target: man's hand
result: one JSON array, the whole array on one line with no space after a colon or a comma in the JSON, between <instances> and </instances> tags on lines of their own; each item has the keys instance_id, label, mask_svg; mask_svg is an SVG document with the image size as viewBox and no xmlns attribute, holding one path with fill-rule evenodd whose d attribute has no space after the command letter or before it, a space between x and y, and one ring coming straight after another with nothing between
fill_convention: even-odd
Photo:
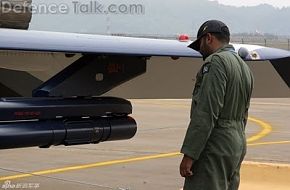
<instances>
[{"instance_id":1,"label":"man's hand","mask_svg":"<svg viewBox=\"0 0 290 190\"><path fill-rule=\"evenodd\" d=\"M193 175L192 171L191 170L193 163L194 162L193 159L185 155L184 156L180 165L180 175L183 177L188 177Z\"/></svg>"}]
</instances>

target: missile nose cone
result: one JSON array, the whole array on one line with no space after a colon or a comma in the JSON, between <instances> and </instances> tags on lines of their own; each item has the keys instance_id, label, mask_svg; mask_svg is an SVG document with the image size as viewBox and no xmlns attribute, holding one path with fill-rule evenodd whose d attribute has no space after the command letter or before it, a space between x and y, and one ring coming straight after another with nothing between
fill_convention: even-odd
<instances>
[{"instance_id":1,"label":"missile nose cone","mask_svg":"<svg viewBox=\"0 0 290 190\"><path fill-rule=\"evenodd\" d=\"M246 59L248 57L249 53L248 49L244 48L246 47L242 47L238 50L238 54L242 59Z\"/></svg>"}]
</instances>

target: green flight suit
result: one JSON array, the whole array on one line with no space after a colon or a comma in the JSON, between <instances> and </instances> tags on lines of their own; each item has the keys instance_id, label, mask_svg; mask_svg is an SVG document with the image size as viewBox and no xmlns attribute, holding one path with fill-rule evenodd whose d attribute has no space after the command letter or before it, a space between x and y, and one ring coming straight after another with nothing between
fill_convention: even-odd
<instances>
[{"instance_id":1,"label":"green flight suit","mask_svg":"<svg viewBox=\"0 0 290 190\"><path fill-rule=\"evenodd\" d=\"M240 179L239 173L242 161L246 153L246 146L245 127L247 120L253 85L253 77L251 71L244 61L235 53L233 45L227 45L205 59L205 63L197 74L195 87L193 92L190 123L181 150L182 153L192 158L194 162L192 169L194 175L185 178L184 190L238 190Z\"/></svg>"}]
</instances>

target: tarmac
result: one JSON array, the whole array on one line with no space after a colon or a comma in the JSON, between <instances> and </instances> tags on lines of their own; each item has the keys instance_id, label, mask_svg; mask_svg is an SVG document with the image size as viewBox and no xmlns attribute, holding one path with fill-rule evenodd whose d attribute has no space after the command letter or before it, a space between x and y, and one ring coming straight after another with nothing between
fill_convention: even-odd
<instances>
[{"instance_id":1,"label":"tarmac","mask_svg":"<svg viewBox=\"0 0 290 190\"><path fill-rule=\"evenodd\" d=\"M85 145L68 147L60 146L47 149L33 148L28 148L5 150L1 150L0 169L0 189L31 189L48 190L52 189L89 190L93 189L100 190L180 190L183 185L183 179L179 174L179 164L182 157L179 152L189 122L190 100L131 100L134 109L132 115L138 123L138 132L134 138L126 141L105 142L100 144ZM248 142L248 150L242 170L241 190L279 189L280 190L289 189L290 185L290 98L283 99L253 99L251 104L249 120L246 131Z\"/></svg>"}]
</instances>

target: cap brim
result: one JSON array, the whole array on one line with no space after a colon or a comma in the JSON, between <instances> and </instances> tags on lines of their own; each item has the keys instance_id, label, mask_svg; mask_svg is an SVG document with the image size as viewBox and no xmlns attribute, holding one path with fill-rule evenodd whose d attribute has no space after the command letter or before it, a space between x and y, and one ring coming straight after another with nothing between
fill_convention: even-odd
<instances>
[{"instance_id":1,"label":"cap brim","mask_svg":"<svg viewBox=\"0 0 290 190\"><path fill-rule=\"evenodd\" d=\"M201 38L197 39L192 43L188 46L188 47L197 51L201 50L200 49L200 39Z\"/></svg>"}]
</instances>

